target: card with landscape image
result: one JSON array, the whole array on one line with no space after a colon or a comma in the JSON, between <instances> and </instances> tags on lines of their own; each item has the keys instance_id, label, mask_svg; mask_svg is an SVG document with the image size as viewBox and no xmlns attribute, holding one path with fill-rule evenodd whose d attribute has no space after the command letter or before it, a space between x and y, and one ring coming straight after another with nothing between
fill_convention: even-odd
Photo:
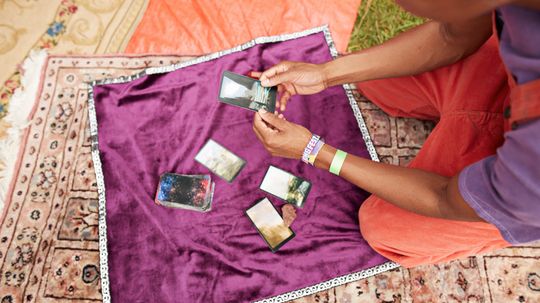
<instances>
[{"instance_id":1,"label":"card with landscape image","mask_svg":"<svg viewBox=\"0 0 540 303\"><path fill-rule=\"evenodd\" d=\"M275 252L287 242L292 239L295 235L291 228L287 226L275 207L268 198L264 198L248 209L246 210L246 214L255 226L262 237L268 245L273 253Z\"/></svg>"},{"instance_id":2,"label":"card with landscape image","mask_svg":"<svg viewBox=\"0 0 540 303\"><path fill-rule=\"evenodd\" d=\"M277 96L277 87L263 87L259 80L227 71L225 71L222 76L219 94L219 99L221 102L237 106L251 110L256 111L263 108L270 112L274 112Z\"/></svg>"},{"instance_id":3,"label":"card with landscape image","mask_svg":"<svg viewBox=\"0 0 540 303\"><path fill-rule=\"evenodd\" d=\"M288 172L274 166L270 166L260 186L261 189L300 208L303 207L305 201L311 189L311 182L296 176Z\"/></svg>"},{"instance_id":4,"label":"card with landscape image","mask_svg":"<svg viewBox=\"0 0 540 303\"><path fill-rule=\"evenodd\" d=\"M195 157L195 160L207 168L212 172L228 182L232 182L240 172L247 162L236 155L212 139L209 139Z\"/></svg>"}]
</instances>

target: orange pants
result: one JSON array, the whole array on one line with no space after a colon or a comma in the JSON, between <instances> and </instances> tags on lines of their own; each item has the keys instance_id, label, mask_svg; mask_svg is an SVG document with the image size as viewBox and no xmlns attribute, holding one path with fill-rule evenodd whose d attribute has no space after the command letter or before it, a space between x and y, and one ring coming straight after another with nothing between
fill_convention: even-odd
<instances>
[{"instance_id":1,"label":"orange pants","mask_svg":"<svg viewBox=\"0 0 540 303\"><path fill-rule=\"evenodd\" d=\"M454 176L468 165L495 153L497 148L503 143L503 102L509 93L505 70L499 55L495 39L493 37L474 54L452 65L415 76L370 81L358 84L360 91L368 98L392 116L409 117L439 121L415 159L410 163L409 167L418 168L445 176ZM359 211L360 228L364 237L375 250L389 259L407 267L441 262L509 246L494 225L482 222L467 222L448 220L423 216L401 209L373 195L363 203Z\"/></svg>"}]
</instances>

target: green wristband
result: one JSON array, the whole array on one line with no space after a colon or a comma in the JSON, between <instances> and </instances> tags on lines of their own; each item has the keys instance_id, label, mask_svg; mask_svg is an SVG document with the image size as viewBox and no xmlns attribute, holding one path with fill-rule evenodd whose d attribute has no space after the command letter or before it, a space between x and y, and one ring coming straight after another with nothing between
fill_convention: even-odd
<instances>
[{"instance_id":1,"label":"green wristband","mask_svg":"<svg viewBox=\"0 0 540 303\"><path fill-rule=\"evenodd\" d=\"M329 170L332 173L339 176L341 169L347 155L347 153L343 151L338 149L335 154L331 163Z\"/></svg>"}]
</instances>

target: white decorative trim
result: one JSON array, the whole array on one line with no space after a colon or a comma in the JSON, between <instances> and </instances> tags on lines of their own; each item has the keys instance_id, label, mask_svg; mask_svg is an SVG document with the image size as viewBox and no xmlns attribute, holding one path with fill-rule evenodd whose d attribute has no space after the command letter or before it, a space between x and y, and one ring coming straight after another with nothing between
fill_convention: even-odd
<instances>
[{"instance_id":1,"label":"white decorative trim","mask_svg":"<svg viewBox=\"0 0 540 303\"><path fill-rule=\"evenodd\" d=\"M111 302L108 271L107 231L106 216L105 187L98 146L98 127L92 88L96 85L128 82L150 74L157 74L169 72L182 68L216 59L226 55L245 50L258 44L278 42L294 39L322 32L328 45L332 58L337 58L338 54L327 25L318 27L295 33L257 38L246 43L227 50L217 52L173 65L148 68L139 73L128 76L93 81L88 88L88 105L92 144L92 157L95 169L98 189L99 211L99 234L100 268L103 302L107 303ZM256 302L273 303L280 303L299 298L338 286L363 279L399 267L395 262L386 262L380 265L339 277L294 291L262 300ZM372 160L379 161L377 154L370 137L367 127L352 93L352 89L348 83L343 86L366 145Z\"/></svg>"},{"instance_id":2,"label":"white decorative trim","mask_svg":"<svg viewBox=\"0 0 540 303\"><path fill-rule=\"evenodd\" d=\"M98 225L100 265L101 289L103 303L110 303L111 301L109 285L108 264L107 231L106 218L105 187L101 161L100 158L98 144L98 132L97 119L93 94L93 87L97 82L92 82L88 90L88 107L91 141L91 153L96 177L98 193Z\"/></svg>"},{"instance_id":3,"label":"white decorative trim","mask_svg":"<svg viewBox=\"0 0 540 303\"><path fill-rule=\"evenodd\" d=\"M369 153L372 160L379 162L379 159L375 148L372 141L366 124L364 120L358 105L353 95L353 90L350 84L344 84L343 87L347 96L362 135ZM338 52L336 48L330 33L328 27L324 27L324 35L332 56L335 60L338 56Z\"/></svg>"},{"instance_id":4,"label":"white decorative trim","mask_svg":"<svg viewBox=\"0 0 540 303\"><path fill-rule=\"evenodd\" d=\"M246 43L233 48L217 52L173 65L160 67L153 67L146 69L146 74L155 74L173 71L184 67L216 59L223 56L237 52L239 52L252 47L258 44L272 43L285 41L307 36L313 34L321 32L329 32L328 25L318 27L299 32L274 36L259 37Z\"/></svg>"},{"instance_id":5,"label":"white decorative trim","mask_svg":"<svg viewBox=\"0 0 540 303\"><path fill-rule=\"evenodd\" d=\"M0 218L3 210L4 203L7 199L7 192L14 176L15 168L19 155L21 141L24 131L30 125L29 116L36 101L38 91L41 77L41 72L47 58L47 54L46 50L36 51L34 49L24 61L22 67L24 72L21 81L21 86L17 88L8 103L8 113L4 120L9 126L6 137L0 141L0 164L4 166L0 171Z\"/></svg>"},{"instance_id":6,"label":"white decorative trim","mask_svg":"<svg viewBox=\"0 0 540 303\"><path fill-rule=\"evenodd\" d=\"M254 302L255 303L279 303L286 302L310 295L342 285L376 275L399 267L399 265L393 262L386 262L386 263L353 273L334 278L327 281L323 282L297 290L280 295Z\"/></svg>"}]
</instances>

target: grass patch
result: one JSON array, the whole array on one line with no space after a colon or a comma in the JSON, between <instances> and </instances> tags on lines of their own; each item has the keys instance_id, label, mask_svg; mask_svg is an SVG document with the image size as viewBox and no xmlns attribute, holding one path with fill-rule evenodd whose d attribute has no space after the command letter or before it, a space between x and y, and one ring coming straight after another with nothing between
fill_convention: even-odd
<instances>
[{"instance_id":1,"label":"grass patch","mask_svg":"<svg viewBox=\"0 0 540 303\"><path fill-rule=\"evenodd\" d=\"M406 12L391 0L363 0L361 5L358 10L358 14L348 47L348 52L356 51L380 44L400 33L410 28L423 23L424 19L416 17Z\"/></svg>"}]
</instances>

